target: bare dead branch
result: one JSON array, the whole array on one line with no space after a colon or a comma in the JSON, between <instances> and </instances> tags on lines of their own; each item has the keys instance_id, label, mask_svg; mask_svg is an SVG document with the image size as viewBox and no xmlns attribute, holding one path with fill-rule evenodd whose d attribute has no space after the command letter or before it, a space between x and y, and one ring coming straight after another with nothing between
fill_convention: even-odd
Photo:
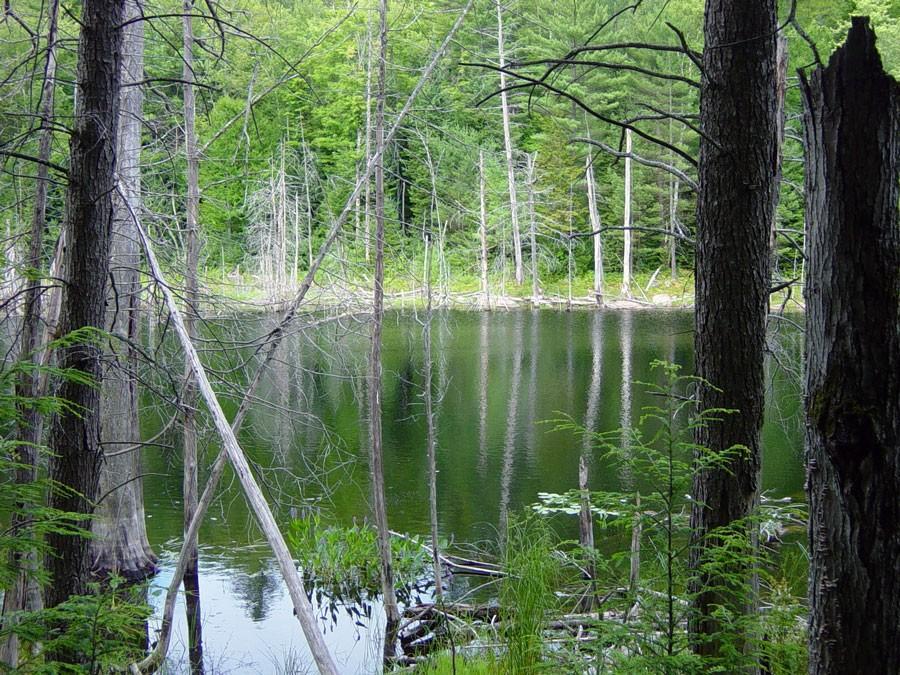
<instances>
[{"instance_id":1,"label":"bare dead branch","mask_svg":"<svg viewBox=\"0 0 900 675\"><path fill-rule=\"evenodd\" d=\"M693 166L697 167L697 160L679 148L665 141L654 136L639 128L599 113L587 105L577 97L542 80L526 76L518 72L484 63L461 63L462 66L477 67L498 72L503 72L521 81L523 83L506 87L503 91L510 91L528 89L540 87L570 101L594 118L623 129L630 129L637 135L678 155ZM497 90L477 102L475 106L479 106L502 92Z\"/></svg>"},{"instance_id":2,"label":"bare dead branch","mask_svg":"<svg viewBox=\"0 0 900 675\"><path fill-rule=\"evenodd\" d=\"M650 77L681 82L698 89L701 85L698 81L679 75L655 71L638 66L609 62L563 58L561 59L543 59L534 61L510 64L510 67L515 68L525 67L533 65L545 65L562 66L569 65L614 70L626 70L636 72Z\"/></svg>"},{"instance_id":3,"label":"bare dead branch","mask_svg":"<svg viewBox=\"0 0 900 675\"><path fill-rule=\"evenodd\" d=\"M698 184L686 174L675 166L664 162L643 157L632 152L631 153L618 151L602 142L583 137L577 137L572 139L575 142L585 143L599 148L610 155L620 158L630 158L639 163L648 166L665 170L678 178L696 192L698 189Z\"/></svg>"}]
</instances>

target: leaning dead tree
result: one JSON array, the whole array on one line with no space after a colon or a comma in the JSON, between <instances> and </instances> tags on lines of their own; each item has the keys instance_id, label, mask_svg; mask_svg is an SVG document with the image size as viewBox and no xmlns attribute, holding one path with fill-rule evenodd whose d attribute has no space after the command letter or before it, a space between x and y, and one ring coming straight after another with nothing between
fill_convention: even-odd
<instances>
[{"instance_id":1,"label":"leaning dead tree","mask_svg":"<svg viewBox=\"0 0 900 675\"><path fill-rule=\"evenodd\" d=\"M320 267L354 209L355 202L372 176L380 155L377 151L369 160L338 217L334 221L295 296L289 304L277 325L262 340L262 362L252 378L230 427L231 434L235 437L242 425L265 371L275 358L279 346L290 326L294 322ZM230 457L227 448L222 448L213 465L207 483L199 500L196 511L188 527L175 569L166 592L161 628L153 651L143 660L130 666L131 673L155 672L164 661L170 642L177 596L188 564L190 546L212 502L226 464ZM445 53L448 46L474 4L474 0L469 0L427 65L384 139L385 146L392 140ZM334 665L327 653L315 661L321 673L335 673ZM142 236L142 241L149 259L149 240ZM220 434L228 434L225 429L217 428Z\"/></svg>"},{"instance_id":2,"label":"leaning dead tree","mask_svg":"<svg viewBox=\"0 0 900 675\"><path fill-rule=\"evenodd\" d=\"M212 416L215 427L222 440L225 452L233 467L253 513L274 554L278 565L285 582L297 617L302 627L319 672L337 675L338 671L319 631L314 612L301 578L268 504L251 471L245 456L213 390L171 290L164 277L146 233L139 227L139 233L150 270L163 294L174 327L183 349L199 391ZM193 520L189 525L185 538L186 548L182 557L189 565L196 531L192 531ZM142 664L132 664L132 672L142 672ZM146 665L158 667L158 663Z\"/></svg>"},{"instance_id":3,"label":"leaning dead tree","mask_svg":"<svg viewBox=\"0 0 900 675\"><path fill-rule=\"evenodd\" d=\"M855 18L845 44L833 54L827 67L815 70L808 82L802 79L805 105L807 266L806 440L808 465L810 572L810 674L900 672L900 584L895 566L900 558L900 277L900 220L898 208L900 169L900 86L883 68L867 18Z\"/></svg>"}]
</instances>

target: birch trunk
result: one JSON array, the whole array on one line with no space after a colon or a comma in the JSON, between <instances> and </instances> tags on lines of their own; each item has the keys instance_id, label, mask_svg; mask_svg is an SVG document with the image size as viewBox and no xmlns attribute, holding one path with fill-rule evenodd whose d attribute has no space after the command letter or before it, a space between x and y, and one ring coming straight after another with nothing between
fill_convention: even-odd
<instances>
[{"instance_id":1,"label":"birch trunk","mask_svg":"<svg viewBox=\"0 0 900 675\"><path fill-rule=\"evenodd\" d=\"M670 235L668 245L669 261L671 278L673 281L677 279L677 237L675 236L678 232L678 220L677 216L680 192L680 182L678 178L671 178L669 182L671 190L669 204L669 225Z\"/></svg>"},{"instance_id":2,"label":"birch trunk","mask_svg":"<svg viewBox=\"0 0 900 675\"><path fill-rule=\"evenodd\" d=\"M512 229L516 285L521 286L524 281L524 274L521 237L518 215L518 205L515 176L514 153L511 137L510 122L510 116L506 86L506 74L502 71L506 67L503 27L503 16L501 4L501 0L496 0L496 4L498 28L498 47L500 74L501 107L508 180L508 185L510 204L510 221Z\"/></svg>"},{"instance_id":3,"label":"birch trunk","mask_svg":"<svg viewBox=\"0 0 900 675\"><path fill-rule=\"evenodd\" d=\"M532 299L532 304L536 306L540 304L541 294L538 273L538 253L536 237L536 218L534 201L536 152L527 156L528 205L530 245L531 253Z\"/></svg>"},{"instance_id":4,"label":"birch trunk","mask_svg":"<svg viewBox=\"0 0 900 675\"><path fill-rule=\"evenodd\" d=\"M623 230L624 239L622 292L625 297L631 298L632 251L632 232L630 228L632 224L631 209L632 175L632 162L631 158L632 148L632 134L630 129L626 129L626 151L627 155L625 159L625 178L624 189L625 193L624 204Z\"/></svg>"},{"instance_id":5,"label":"birch trunk","mask_svg":"<svg viewBox=\"0 0 900 675\"><path fill-rule=\"evenodd\" d=\"M603 289L604 277L602 236L600 230L602 226L597 206L597 200L596 187L591 154L589 153L586 158L586 172L588 207L590 224L592 233L593 253L593 272L594 276L593 285L595 300L599 306L603 306Z\"/></svg>"},{"instance_id":6,"label":"birch trunk","mask_svg":"<svg viewBox=\"0 0 900 675\"><path fill-rule=\"evenodd\" d=\"M900 214L898 208L900 169L900 84L885 72L875 46L875 37L865 18L854 18L846 43L833 54L827 67L814 71L808 84L804 79L808 273L807 281L806 440L808 471L810 573L809 582L810 613L809 674L900 673L900 582L896 568L900 555L900 275Z\"/></svg>"}]
</instances>

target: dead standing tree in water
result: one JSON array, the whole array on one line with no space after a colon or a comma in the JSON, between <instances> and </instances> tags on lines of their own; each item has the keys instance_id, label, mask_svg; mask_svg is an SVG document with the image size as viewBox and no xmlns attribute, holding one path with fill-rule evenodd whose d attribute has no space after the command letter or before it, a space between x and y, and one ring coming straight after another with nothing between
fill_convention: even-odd
<instances>
[{"instance_id":1,"label":"dead standing tree in water","mask_svg":"<svg viewBox=\"0 0 900 675\"><path fill-rule=\"evenodd\" d=\"M376 527L380 561L383 601L386 617L386 626L383 652L385 663L394 657L400 618L394 587L390 537L385 500L381 415L382 373L381 346L384 309L383 301L384 259L384 165L383 158L385 145L384 134L384 119L387 42L387 0L381 0L379 6L380 28L380 50L376 99L375 130L375 154L378 159L375 168L375 256L373 318L370 361L369 399L370 431L370 468L372 487L372 509Z\"/></svg>"},{"instance_id":2,"label":"dead standing tree in water","mask_svg":"<svg viewBox=\"0 0 900 675\"><path fill-rule=\"evenodd\" d=\"M883 69L867 19L855 18L846 42L804 85L805 114L808 274L807 285L806 440L808 467L810 570L810 674L900 672L900 583L895 565L900 558L900 277L900 224L898 216L898 179L900 175L900 86Z\"/></svg>"},{"instance_id":3,"label":"dead standing tree in water","mask_svg":"<svg viewBox=\"0 0 900 675\"><path fill-rule=\"evenodd\" d=\"M194 87L195 78L194 61L193 0L183 0L182 31L183 115L186 163L185 234L185 299L187 305L184 320L186 332L192 341L197 337L196 321L199 305L198 267L200 254L199 223L200 192L199 187L199 156L195 119L196 107ZM198 495L198 437L196 413L198 399L192 365L186 355L184 386L182 401L183 486L183 527L188 547L188 563L184 578L185 600L189 638L189 658L193 669L202 672L203 667L197 538L188 536L191 521L197 509Z\"/></svg>"}]
</instances>

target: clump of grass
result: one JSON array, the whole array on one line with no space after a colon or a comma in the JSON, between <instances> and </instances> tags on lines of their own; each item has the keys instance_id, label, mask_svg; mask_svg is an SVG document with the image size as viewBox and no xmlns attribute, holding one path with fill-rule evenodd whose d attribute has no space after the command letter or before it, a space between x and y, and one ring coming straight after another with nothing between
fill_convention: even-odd
<instances>
[{"instance_id":1,"label":"clump of grass","mask_svg":"<svg viewBox=\"0 0 900 675\"><path fill-rule=\"evenodd\" d=\"M475 655L453 655L445 651L431 658L428 662L416 667L415 672L424 675L496 675L503 672L502 665L497 656L490 652L486 652Z\"/></svg>"},{"instance_id":2,"label":"clump of grass","mask_svg":"<svg viewBox=\"0 0 900 675\"><path fill-rule=\"evenodd\" d=\"M503 555L506 574L500 585L500 602L502 613L501 633L506 647L503 673L532 673L541 661L543 644L542 632L549 615L559 609L555 592L559 584L561 571L560 562L555 556L555 540L547 523L534 514L527 514L518 519L510 521Z\"/></svg>"},{"instance_id":3,"label":"clump of grass","mask_svg":"<svg viewBox=\"0 0 900 675\"><path fill-rule=\"evenodd\" d=\"M309 582L323 611L335 615L337 605L341 604L353 614L359 611L352 603L358 604L365 615L369 615L368 599L379 595L381 591L380 570L376 533L373 528L365 525L339 526L324 526L317 514L304 519L293 521L288 531L288 540L294 555L302 562L304 576ZM396 591L400 602L406 602L417 583L427 576L431 562L427 548L414 538L396 538L392 539L392 559Z\"/></svg>"}]
</instances>

